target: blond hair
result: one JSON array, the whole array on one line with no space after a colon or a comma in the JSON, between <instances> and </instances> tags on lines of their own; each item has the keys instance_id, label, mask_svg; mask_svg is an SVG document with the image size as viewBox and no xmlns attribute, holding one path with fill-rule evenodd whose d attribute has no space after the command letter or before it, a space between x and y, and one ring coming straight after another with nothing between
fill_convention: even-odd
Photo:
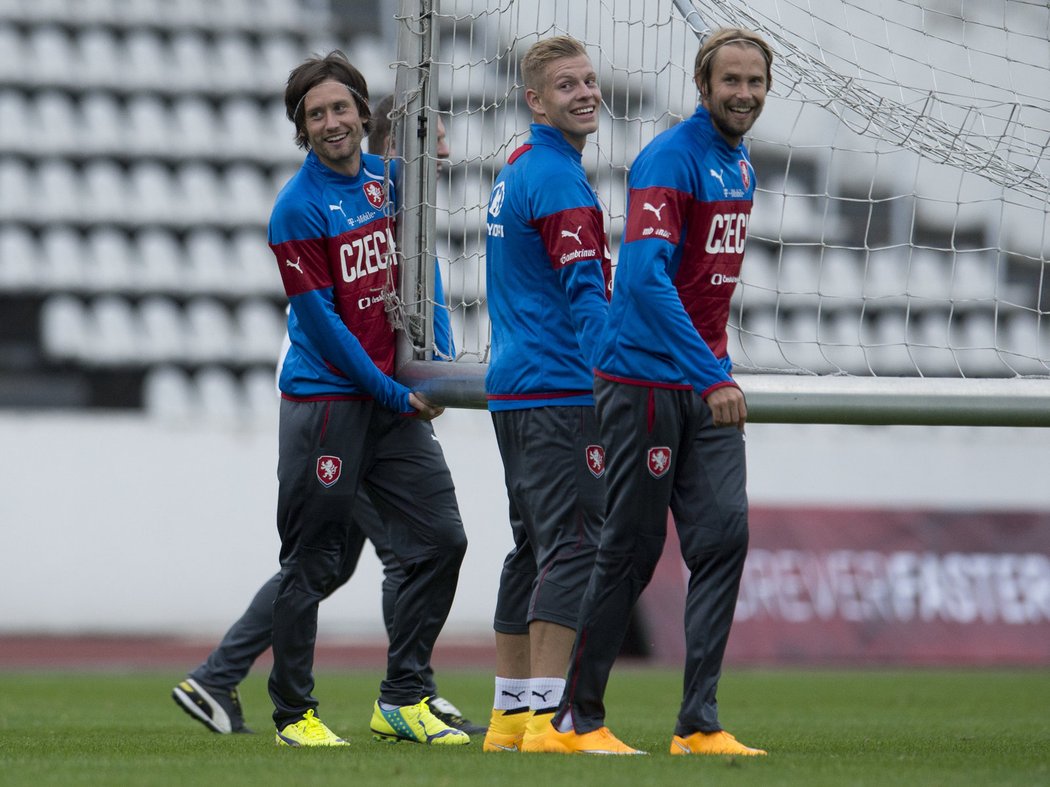
<instances>
[{"instance_id":1,"label":"blond hair","mask_svg":"<svg viewBox=\"0 0 1050 787\"><path fill-rule=\"evenodd\" d=\"M530 47L522 59L520 68L525 87L539 92L546 86L548 66L553 62L561 59L588 55L584 45L577 40L568 36L557 36L538 41Z\"/></svg>"}]
</instances>

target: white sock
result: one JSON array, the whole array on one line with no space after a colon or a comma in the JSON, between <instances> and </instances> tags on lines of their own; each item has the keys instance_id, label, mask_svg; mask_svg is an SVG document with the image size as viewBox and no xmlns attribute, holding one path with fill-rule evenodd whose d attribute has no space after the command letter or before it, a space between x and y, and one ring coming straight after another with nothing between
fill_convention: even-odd
<instances>
[{"instance_id":1,"label":"white sock","mask_svg":"<svg viewBox=\"0 0 1050 787\"><path fill-rule=\"evenodd\" d=\"M529 679L504 678L497 676L495 680L495 693L493 705L493 710L514 710L529 707Z\"/></svg>"},{"instance_id":2,"label":"white sock","mask_svg":"<svg viewBox=\"0 0 1050 787\"><path fill-rule=\"evenodd\" d=\"M552 677L529 678L529 706L534 711L548 711L558 708L565 685L565 679Z\"/></svg>"},{"instance_id":3,"label":"white sock","mask_svg":"<svg viewBox=\"0 0 1050 787\"><path fill-rule=\"evenodd\" d=\"M561 719L559 723L556 726L559 732L568 732L574 729L571 709L569 709Z\"/></svg>"}]
</instances>

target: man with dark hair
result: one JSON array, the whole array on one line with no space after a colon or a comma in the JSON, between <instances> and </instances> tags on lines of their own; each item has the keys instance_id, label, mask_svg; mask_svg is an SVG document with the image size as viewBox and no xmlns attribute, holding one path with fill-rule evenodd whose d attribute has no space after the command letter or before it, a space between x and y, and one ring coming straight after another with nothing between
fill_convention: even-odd
<instances>
[{"instance_id":1,"label":"man with dark hair","mask_svg":"<svg viewBox=\"0 0 1050 787\"><path fill-rule=\"evenodd\" d=\"M469 736L439 721L425 703L422 673L452 603L466 541L450 474L429 421L444 411L393 379L395 335L377 295L396 279L393 226L397 198L384 187L382 158L360 150L371 117L366 80L338 51L322 57L310 58L290 73L284 100L299 145L308 151L305 162L278 195L269 222L269 238L289 301L289 348L281 369L277 521L281 542L282 577L273 608L273 666L269 682L279 745L303 746L347 745L317 718L312 669L319 602L335 588L345 556L359 489L362 485L388 525L393 548L406 570L398 590L386 670L370 725L377 738L443 745L469 743Z\"/></svg>"},{"instance_id":2,"label":"man with dark hair","mask_svg":"<svg viewBox=\"0 0 1050 787\"><path fill-rule=\"evenodd\" d=\"M219 644L204 661L173 689L173 698L188 714L212 731L222 734L251 732L245 725L238 689L258 657L270 647L272 639L273 603L282 579L282 572L278 571L257 592L246 611L229 629ZM383 617L388 636L392 634L397 591L406 573L393 549L386 525L363 487L358 492L344 556L333 590L345 584L354 573L366 539L370 540L383 565L382 600ZM432 713L448 725L472 735L484 733L485 727L473 724L455 705L439 695L429 663L421 672L428 705ZM393 104L393 96L388 96L379 102L372 113L368 138L369 152L388 157L394 153L391 142L389 113ZM443 357L452 358L455 353L446 309L438 308L435 312L435 352ZM437 145L438 167L449 154L443 127L439 119ZM436 285L434 299L443 304L443 297ZM279 373L285 356L283 351L278 367Z\"/></svg>"},{"instance_id":3,"label":"man with dark hair","mask_svg":"<svg viewBox=\"0 0 1050 787\"><path fill-rule=\"evenodd\" d=\"M580 604L593 562L604 506L604 465L592 391L593 350L605 322L610 265L601 206L581 163L588 136L597 130L602 98L595 70L582 43L564 35L534 43L522 60L525 96L533 121L529 140L511 154L494 185L487 214L487 289L492 329L492 358L485 382L488 404L504 468L513 543L502 570L494 618L497 659L493 710L483 748L489 752L526 750L532 730L548 726L562 692Z\"/></svg>"},{"instance_id":4,"label":"man with dark hair","mask_svg":"<svg viewBox=\"0 0 1050 787\"><path fill-rule=\"evenodd\" d=\"M744 426L748 410L742 392L732 378L726 333L731 295L739 276L755 186L754 171L742 139L761 113L771 81L772 51L755 33L735 28L717 31L700 47L693 74L702 101L693 116L657 136L639 155L630 169L627 218L609 316L596 353L595 399L606 453L607 509L594 569L583 601L565 690L557 713L534 750L567 753L593 752L611 733L605 725L604 696L610 672L623 642L632 608L650 579L663 549L670 506L689 573L685 619L686 651L683 696L669 752L675 755L765 755L764 751L741 744L719 724L716 693L748 545L748 506L745 485Z\"/></svg>"},{"instance_id":5,"label":"man with dark hair","mask_svg":"<svg viewBox=\"0 0 1050 787\"><path fill-rule=\"evenodd\" d=\"M273 609L273 667L269 683L279 743L291 745L338 745L342 742L315 715L312 668L318 604L337 579L358 489L362 483L388 525L393 549L406 570L395 603L386 674L370 725L377 738L443 745L469 743L469 737L438 720L426 705L422 675L452 603L466 543L451 476L429 421L443 412L393 379L395 335L376 292L385 289L396 276L393 231L396 195L384 191L382 158L360 150L371 117L365 80L340 52L308 60L290 73L284 99L300 145L308 150L306 161L277 197L270 221L269 237L290 303L288 326L290 345L279 379L282 396L279 441L278 528L282 538L281 561L284 574Z\"/></svg>"}]
</instances>

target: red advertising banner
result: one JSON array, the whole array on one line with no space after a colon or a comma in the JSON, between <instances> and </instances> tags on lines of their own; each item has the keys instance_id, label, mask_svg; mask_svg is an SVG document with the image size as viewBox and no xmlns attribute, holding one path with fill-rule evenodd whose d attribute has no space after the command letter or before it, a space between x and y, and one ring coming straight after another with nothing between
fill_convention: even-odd
<instances>
[{"instance_id":1,"label":"red advertising banner","mask_svg":"<svg viewBox=\"0 0 1050 787\"><path fill-rule=\"evenodd\" d=\"M1036 513L752 507L750 548L726 657L727 663L757 665L875 665L1050 665L1050 513ZM651 655L661 661L680 663L684 653L682 622L686 577L674 528L670 523L666 548L653 580L640 600L638 614Z\"/></svg>"}]
</instances>

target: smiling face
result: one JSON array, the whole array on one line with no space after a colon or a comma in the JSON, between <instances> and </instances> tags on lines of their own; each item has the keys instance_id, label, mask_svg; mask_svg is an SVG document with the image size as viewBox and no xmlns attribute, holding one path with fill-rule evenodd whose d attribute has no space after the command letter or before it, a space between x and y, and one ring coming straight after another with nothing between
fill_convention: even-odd
<instances>
[{"instance_id":1,"label":"smiling face","mask_svg":"<svg viewBox=\"0 0 1050 787\"><path fill-rule=\"evenodd\" d=\"M331 169L350 176L356 175L360 166L361 143L365 134L364 123L354 98L345 85L335 81L326 81L317 85L307 92L303 100L304 123L307 142L320 161Z\"/></svg>"},{"instance_id":2,"label":"smiling face","mask_svg":"<svg viewBox=\"0 0 1050 787\"><path fill-rule=\"evenodd\" d=\"M601 101L601 93L594 68L588 56L579 55L552 60L546 68L545 78L540 88L526 88L525 97L533 116L534 122L546 124L559 130L573 147L582 152L588 135L598 129L598 111Z\"/></svg>"},{"instance_id":3,"label":"smiling face","mask_svg":"<svg viewBox=\"0 0 1050 787\"><path fill-rule=\"evenodd\" d=\"M714 54L711 61L710 76L706 84L697 83L702 99L702 104L710 113L713 124L729 145L734 147L740 144L742 138L750 129L761 113L768 89L766 60L760 49L750 43L733 43L724 44Z\"/></svg>"}]
</instances>

